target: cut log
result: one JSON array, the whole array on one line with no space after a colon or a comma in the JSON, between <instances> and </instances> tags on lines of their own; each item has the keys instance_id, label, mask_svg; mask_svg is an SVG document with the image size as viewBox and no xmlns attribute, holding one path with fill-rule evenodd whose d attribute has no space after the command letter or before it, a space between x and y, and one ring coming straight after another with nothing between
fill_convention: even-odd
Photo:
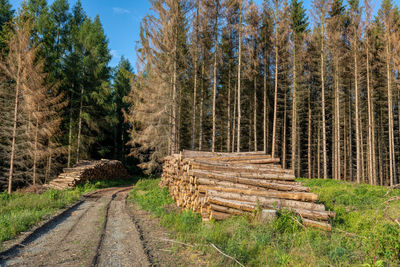
<instances>
[{"instance_id":1,"label":"cut log","mask_svg":"<svg viewBox=\"0 0 400 267\"><path fill-rule=\"evenodd\" d=\"M232 216L231 215L231 214L218 211L214 210L211 210L210 213L210 219L218 220L222 220L227 219Z\"/></svg>"},{"instance_id":2,"label":"cut log","mask_svg":"<svg viewBox=\"0 0 400 267\"><path fill-rule=\"evenodd\" d=\"M273 158L263 152L221 153L186 151L166 157L163 169L162 180L159 186L168 186L171 196L179 207L186 210L191 210L201 213L202 219L206 221L211 219L220 220L228 218L233 215L237 215L245 213L250 213L258 209L272 211L287 208L298 214L303 218L306 225L328 230L331 229L328 220L336 214L325 210L324 205L315 203L318 199L318 195L311 193L309 188L296 181L293 171L284 169L279 164L279 159Z\"/></svg>"},{"instance_id":3,"label":"cut log","mask_svg":"<svg viewBox=\"0 0 400 267\"><path fill-rule=\"evenodd\" d=\"M222 206L215 204L211 204L210 206L211 210L218 211L216 212L221 212L234 215L240 215L246 212L242 211L244 210L240 210L223 206Z\"/></svg>"},{"instance_id":4,"label":"cut log","mask_svg":"<svg viewBox=\"0 0 400 267\"><path fill-rule=\"evenodd\" d=\"M233 183L250 185L272 189L283 191L309 192L311 190L307 187L294 185L274 183L260 179L248 178L243 178L239 176L235 176L235 173L229 174L211 172L196 170L194 170L188 173L194 177L214 179L216 180L232 182Z\"/></svg>"},{"instance_id":5,"label":"cut log","mask_svg":"<svg viewBox=\"0 0 400 267\"><path fill-rule=\"evenodd\" d=\"M331 231L332 230L331 225L325 222L314 221L312 220L306 219L302 219L303 224L306 226L317 228L327 231Z\"/></svg>"},{"instance_id":6,"label":"cut log","mask_svg":"<svg viewBox=\"0 0 400 267\"><path fill-rule=\"evenodd\" d=\"M242 190L235 188L227 188L216 186L199 185L197 189L201 192L206 192L209 190L218 191L228 193L235 193L254 196L260 196L270 198L285 199L294 200L309 201L314 201L318 200L318 195L313 193L299 192L286 192L272 191L244 189Z\"/></svg>"},{"instance_id":7,"label":"cut log","mask_svg":"<svg viewBox=\"0 0 400 267\"><path fill-rule=\"evenodd\" d=\"M233 208L239 210L251 212L255 210L257 206L254 202L248 202L233 200L229 200L214 196L212 196L208 198L208 202L222 206Z\"/></svg>"},{"instance_id":8,"label":"cut log","mask_svg":"<svg viewBox=\"0 0 400 267\"><path fill-rule=\"evenodd\" d=\"M304 202L292 200L281 199L271 198L259 196L249 195L245 195L238 193L228 193L212 190L207 190L207 197L215 196L231 200L236 200L240 201L258 203L262 206L268 208L280 208L284 207L304 209L308 210L323 211L325 210L325 206L321 204L318 204L310 202Z\"/></svg>"}]
</instances>

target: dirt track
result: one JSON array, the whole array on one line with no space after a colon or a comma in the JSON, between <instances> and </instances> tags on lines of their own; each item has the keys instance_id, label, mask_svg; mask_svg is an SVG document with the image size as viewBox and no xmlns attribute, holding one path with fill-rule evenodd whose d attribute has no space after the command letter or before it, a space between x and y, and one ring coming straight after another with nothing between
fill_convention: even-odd
<instances>
[{"instance_id":1,"label":"dirt track","mask_svg":"<svg viewBox=\"0 0 400 267\"><path fill-rule=\"evenodd\" d=\"M132 187L119 187L100 190L89 195L82 201L33 233L19 245L15 246L0 256L0 266L149 266L151 263L138 228L127 209L126 196Z\"/></svg>"}]
</instances>

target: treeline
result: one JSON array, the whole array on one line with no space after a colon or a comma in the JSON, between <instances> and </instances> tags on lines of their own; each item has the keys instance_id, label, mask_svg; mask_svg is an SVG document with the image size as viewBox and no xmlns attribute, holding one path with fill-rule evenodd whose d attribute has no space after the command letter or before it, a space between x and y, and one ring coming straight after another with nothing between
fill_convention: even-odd
<instances>
[{"instance_id":1,"label":"treeline","mask_svg":"<svg viewBox=\"0 0 400 267\"><path fill-rule=\"evenodd\" d=\"M265 151L275 157L280 157L283 167L293 169L296 176L329 178L373 184L392 185L399 182L400 164L400 16L398 7L390 0L383 0L380 7L373 6L374 1L313 0L310 18L300 0L266 0L261 7L247 0L152 0L153 11L143 19L138 59L140 66L130 97L134 104L129 115L136 128L132 141L138 152L151 151L147 169L155 169L163 156L184 149L219 151Z\"/></svg>"},{"instance_id":2,"label":"treeline","mask_svg":"<svg viewBox=\"0 0 400 267\"><path fill-rule=\"evenodd\" d=\"M32 0L24 1L18 12L13 11L8 0L0 0L0 45L1 49L0 76L0 191L8 187L9 193L14 188L30 184L43 183L57 175L62 167L69 167L81 159L113 158L125 161L128 153L125 143L127 142L129 125L124 119L123 112L130 106L125 99L129 92L133 75L129 61L123 58L115 69L108 67L111 57L107 39L98 15L93 19L87 16L79 0L71 9L67 0L56 0L49 6L45 0L36 1Z\"/></svg>"}]
</instances>

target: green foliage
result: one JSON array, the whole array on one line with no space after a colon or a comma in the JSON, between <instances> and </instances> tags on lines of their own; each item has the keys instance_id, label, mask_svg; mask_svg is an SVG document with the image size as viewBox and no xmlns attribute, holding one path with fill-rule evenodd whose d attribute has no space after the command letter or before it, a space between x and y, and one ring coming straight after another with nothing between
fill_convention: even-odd
<instances>
[{"instance_id":1,"label":"green foliage","mask_svg":"<svg viewBox=\"0 0 400 267\"><path fill-rule=\"evenodd\" d=\"M0 242L9 239L22 232L27 230L31 226L58 210L64 208L69 205L78 200L82 193L81 188L78 188L73 190L63 191L49 190L42 194L25 194L17 193L7 196L6 192L0 194Z\"/></svg>"},{"instance_id":2,"label":"green foliage","mask_svg":"<svg viewBox=\"0 0 400 267\"><path fill-rule=\"evenodd\" d=\"M211 254L215 265L228 265L234 263L216 253L209 245L211 243L247 266L347 266L351 265L360 266L397 266L400 262L400 230L398 226L385 219L383 215L384 202L392 196L400 195L399 191L392 191L387 194L387 188L364 185L354 185L349 183L325 179L308 180L304 179L300 181L311 187L312 191L318 193L322 202L330 209L337 213L337 218L332 222L334 227L331 233L311 228L305 229L296 222L302 220L287 210L281 210L272 222L263 224L257 221L251 216L237 216L221 222L202 223L200 216L190 211L180 211L174 206L166 188L161 189L158 185L160 179L140 180L131 192L130 199L140 205L143 209L153 212L161 221L161 225L175 232L177 238L184 242L195 243L199 249ZM393 203L394 213L400 214L400 203Z\"/></svg>"}]
</instances>

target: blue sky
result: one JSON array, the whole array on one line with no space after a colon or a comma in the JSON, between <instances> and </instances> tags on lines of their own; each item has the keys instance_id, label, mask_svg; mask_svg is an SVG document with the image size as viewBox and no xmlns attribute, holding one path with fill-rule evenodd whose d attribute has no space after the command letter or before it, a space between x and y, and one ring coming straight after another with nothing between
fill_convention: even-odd
<instances>
[{"instance_id":1,"label":"blue sky","mask_svg":"<svg viewBox=\"0 0 400 267\"><path fill-rule=\"evenodd\" d=\"M136 55L135 50L136 44L139 39L140 25L141 20L148 12L150 8L150 4L148 0L81 0L85 12L92 18L98 14L99 15L109 41L109 45L113 58L111 61L111 66L117 65L122 55L129 59L135 69ZM9 0L15 10L19 7L22 0ZM309 12L312 0L304 0L304 4ZM375 11L379 8L381 0L375 0ZM75 4L77 0L69 0L71 8ZM264 0L255 0L256 3L261 4ZM399 4L400 0L394 0L394 3ZM50 5L54 0L48 0Z\"/></svg>"},{"instance_id":2,"label":"blue sky","mask_svg":"<svg viewBox=\"0 0 400 267\"><path fill-rule=\"evenodd\" d=\"M111 66L117 65L122 55L129 59L134 67L136 56L135 49L136 43L139 39L140 26L140 22L147 13L150 7L150 3L146 0L81 0L84 9L88 16L94 18L97 14L99 15L106 34L109 40L109 45L113 58L111 61ZM22 0L9 0L15 10L20 6ZM75 4L77 0L69 0L70 6L71 7ZM48 4L52 4L53 0L48 0Z\"/></svg>"}]
</instances>

